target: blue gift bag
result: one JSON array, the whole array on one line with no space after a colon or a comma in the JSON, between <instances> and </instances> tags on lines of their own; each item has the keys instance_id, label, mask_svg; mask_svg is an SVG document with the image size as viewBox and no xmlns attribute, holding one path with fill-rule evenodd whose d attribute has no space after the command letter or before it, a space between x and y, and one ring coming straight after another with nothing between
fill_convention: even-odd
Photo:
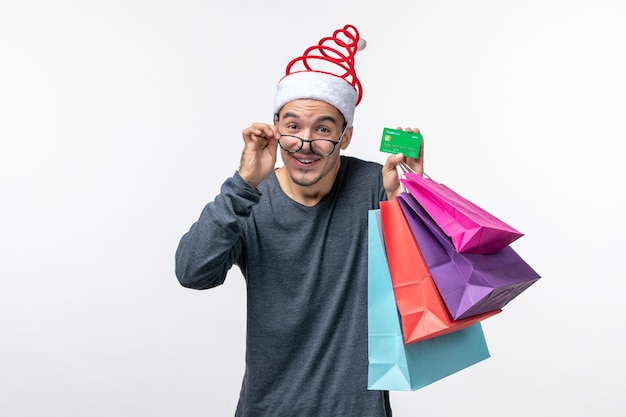
<instances>
[{"instance_id":1,"label":"blue gift bag","mask_svg":"<svg viewBox=\"0 0 626 417\"><path fill-rule=\"evenodd\" d=\"M368 234L368 390L396 390L409 391L416 390L486 359L490 356L480 322L461 330L415 343L405 344L403 337L387 263L379 210L370 210L368 216L369 223Z\"/></svg>"}]
</instances>

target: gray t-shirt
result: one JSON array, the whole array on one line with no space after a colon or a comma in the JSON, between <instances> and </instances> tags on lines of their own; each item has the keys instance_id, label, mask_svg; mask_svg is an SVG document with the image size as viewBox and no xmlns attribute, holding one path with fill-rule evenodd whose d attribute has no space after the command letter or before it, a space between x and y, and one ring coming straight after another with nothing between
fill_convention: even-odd
<instances>
[{"instance_id":1,"label":"gray t-shirt","mask_svg":"<svg viewBox=\"0 0 626 417\"><path fill-rule=\"evenodd\" d=\"M227 272L235 263L239 266L247 282L247 320L246 365L236 416L307 417L376 417L389 416L387 392L367 391L367 210L378 208L380 201L385 199L380 164L342 156L340 170L331 192L313 207L304 206L291 199L282 191L274 174L260 184L257 190L250 188L237 173L223 184L220 194L205 207L199 219L182 238L176 254L176 273L182 285L198 289L210 288L223 283Z\"/></svg>"}]
</instances>

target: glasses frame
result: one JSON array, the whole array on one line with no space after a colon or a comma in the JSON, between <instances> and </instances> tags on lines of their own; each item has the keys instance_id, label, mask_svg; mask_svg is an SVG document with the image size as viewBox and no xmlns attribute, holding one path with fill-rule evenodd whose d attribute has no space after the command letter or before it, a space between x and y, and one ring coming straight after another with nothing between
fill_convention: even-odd
<instances>
[{"instance_id":1,"label":"glasses frame","mask_svg":"<svg viewBox=\"0 0 626 417\"><path fill-rule=\"evenodd\" d=\"M323 157L329 156L334 153L336 147L341 141L344 135L347 128L346 124L340 136L336 141L328 139L313 139L307 140L295 135L281 133L278 142L279 146L285 151L291 154L297 153L303 148L305 143L309 143L309 148L313 154ZM314 151L313 147L313 143L321 141L333 143L333 148L331 152L323 154ZM281 137L289 137L294 138L300 140L300 147L294 150L286 149L280 142Z\"/></svg>"}]
</instances>

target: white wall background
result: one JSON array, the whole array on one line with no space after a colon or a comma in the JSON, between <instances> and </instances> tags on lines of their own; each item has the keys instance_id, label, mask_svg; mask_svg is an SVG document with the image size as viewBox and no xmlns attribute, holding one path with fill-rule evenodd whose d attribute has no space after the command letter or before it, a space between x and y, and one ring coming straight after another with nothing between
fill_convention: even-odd
<instances>
[{"instance_id":1,"label":"white wall background","mask_svg":"<svg viewBox=\"0 0 626 417\"><path fill-rule=\"evenodd\" d=\"M255 121L270 121L275 84L291 58L347 22L358 26L369 47L357 56L357 69L364 87L364 100L357 110L354 141L345 153L382 162L386 156L377 151L382 126L420 126L426 139L427 172L527 234L513 246L544 278L484 324L492 358L416 392L392 392L395 416L624 416L623 375L626 371L623 321L624 267L624 118L626 111L626 3L620 0L477 0L345 2L241 1L56 1L0 0L0 415L5 416L228 416L234 413L243 367L245 317L244 286L239 272L234 270L224 286L207 292L182 289L174 277L174 252L179 239L238 165L242 129Z\"/></svg>"}]
</instances>

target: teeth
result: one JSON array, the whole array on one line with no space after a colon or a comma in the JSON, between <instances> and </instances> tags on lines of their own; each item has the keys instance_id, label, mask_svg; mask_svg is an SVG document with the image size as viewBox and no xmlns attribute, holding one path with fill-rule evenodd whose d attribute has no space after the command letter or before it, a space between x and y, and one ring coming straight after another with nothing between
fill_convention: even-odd
<instances>
[{"instance_id":1,"label":"teeth","mask_svg":"<svg viewBox=\"0 0 626 417\"><path fill-rule=\"evenodd\" d=\"M313 160L307 159L298 159L298 161L302 163L307 164L314 162Z\"/></svg>"}]
</instances>

